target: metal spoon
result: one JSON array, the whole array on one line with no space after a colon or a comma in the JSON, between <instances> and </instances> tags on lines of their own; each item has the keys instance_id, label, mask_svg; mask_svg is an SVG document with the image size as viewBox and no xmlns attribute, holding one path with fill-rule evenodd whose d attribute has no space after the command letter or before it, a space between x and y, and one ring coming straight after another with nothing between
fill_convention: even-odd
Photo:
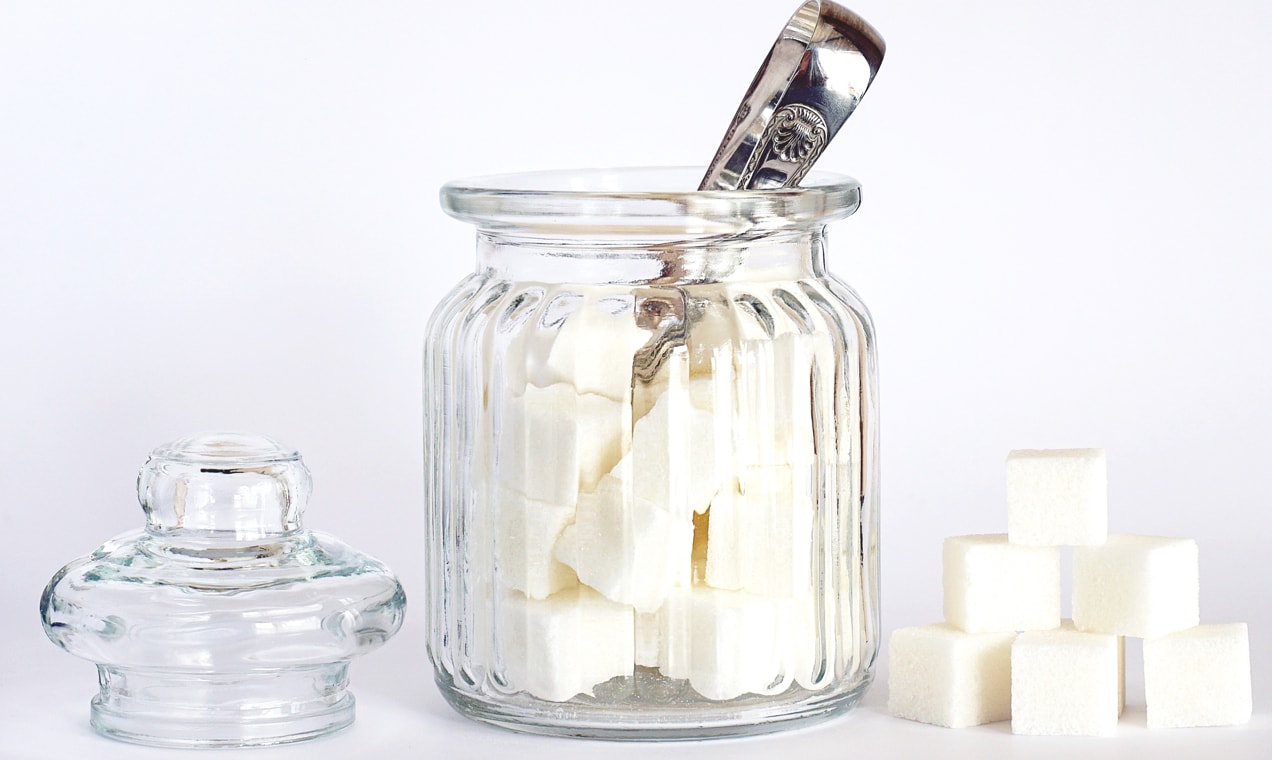
<instances>
[{"instance_id":1,"label":"metal spoon","mask_svg":"<svg viewBox=\"0 0 1272 760\"><path fill-rule=\"evenodd\" d=\"M698 190L722 190L796 187L858 104L880 66L886 48L878 32L856 14L828 0L811 0L803 4L791 18L753 80Z\"/></svg>"}]
</instances>

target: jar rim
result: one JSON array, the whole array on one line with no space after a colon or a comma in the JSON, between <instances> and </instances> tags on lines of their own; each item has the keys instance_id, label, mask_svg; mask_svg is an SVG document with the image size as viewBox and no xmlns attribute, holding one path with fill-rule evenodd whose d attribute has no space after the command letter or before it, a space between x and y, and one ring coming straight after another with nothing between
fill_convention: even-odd
<instances>
[{"instance_id":1,"label":"jar rim","mask_svg":"<svg viewBox=\"0 0 1272 760\"><path fill-rule=\"evenodd\" d=\"M860 203L860 184L852 177L828 172L811 172L801 187L757 190L694 190L704 170L694 167L636 167L625 168L545 171L475 177L448 182L439 191L443 211L484 231L532 235L611 234L615 235L666 234L688 236L732 235L820 225L855 213Z\"/></svg>"}]
</instances>

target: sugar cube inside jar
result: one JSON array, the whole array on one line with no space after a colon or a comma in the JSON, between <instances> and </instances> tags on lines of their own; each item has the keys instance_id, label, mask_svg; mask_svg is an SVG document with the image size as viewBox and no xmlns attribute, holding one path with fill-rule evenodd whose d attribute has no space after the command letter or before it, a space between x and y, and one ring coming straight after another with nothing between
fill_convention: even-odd
<instances>
[{"instance_id":1,"label":"sugar cube inside jar","mask_svg":"<svg viewBox=\"0 0 1272 760\"><path fill-rule=\"evenodd\" d=\"M813 173L799 189L772 191L681 192L695 184L696 169L639 169L488 177L450 183L441 191L444 210L477 228L477 266L433 313L425 346L425 437L428 514L430 652L441 692L460 713L497 725L539 733L633 739L688 738L757 733L836 714L855 704L870 683L878 642L876 391L873 326L857 294L826 270L826 225L857 210L860 186L848 177Z\"/></svg>"}]
</instances>

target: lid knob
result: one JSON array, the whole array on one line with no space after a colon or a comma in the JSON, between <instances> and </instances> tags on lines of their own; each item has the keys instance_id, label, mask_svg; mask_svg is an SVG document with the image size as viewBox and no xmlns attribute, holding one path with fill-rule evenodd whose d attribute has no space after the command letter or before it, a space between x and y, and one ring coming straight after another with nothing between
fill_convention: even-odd
<instances>
[{"instance_id":1,"label":"lid knob","mask_svg":"<svg viewBox=\"0 0 1272 760\"><path fill-rule=\"evenodd\" d=\"M216 535L231 540L252 540L294 532L301 528L301 515L311 490L311 477L298 452L266 437L239 433L202 433L165 444L152 451L138 476L138 497L147 517L147 528L151 533Z\"/></svg>"}]
</instances>

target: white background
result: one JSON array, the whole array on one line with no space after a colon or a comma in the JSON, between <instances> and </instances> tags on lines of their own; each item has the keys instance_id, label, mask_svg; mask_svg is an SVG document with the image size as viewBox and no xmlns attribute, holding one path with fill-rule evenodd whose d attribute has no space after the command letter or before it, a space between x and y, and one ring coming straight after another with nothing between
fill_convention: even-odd
<instances>
[{"instance_id":1,"label":"white background","mask_svg":"<svg viewBox=\"0 0 1272 760\"><path fill-rule=\"evenodd\" d=\"M97 738L86 726L95 670L45 641L36 610L41 587L61 565L142 521L132 486L149 448L197 430L261 431L302 450L316 477L307 522L381 558L399 573L412 603L403 632L352 669L361 717L345 735L248 757L449 756L767 757L784 750L858 757L1198 754L1265 756L1272 736L1272 575L1270 568L1272 262L1271 5L1264 0L1214 2L860 0L852 5L888 39L888 56L868 96L819 164L863 181L861 212L832 228L831 266L871 304L879 332L883 418L883 605L885 630L940 619L940 541L944 535L1005 530L1003 458L1011 447L1106 446L1109 458L1111 530L1197 538L1201 553L1203 622L1250 621L1256 713L1248 728L1147 731L1136 643L1131 642L1130 709L1114 740L1012 738L1006 723L954 732L886 717L884 678L852 716L787 736L666 747L619 745L518 736L464 721L441 703L424 653L420 343L430 309L473 265L471 230L440 212L435 193L444 180L483 173L592 166L705 164L795 0L587 0L390 3L19 3L0 1L0 534L0 755L24 758L170 756Z\"/></svg>"}]
</instances>

